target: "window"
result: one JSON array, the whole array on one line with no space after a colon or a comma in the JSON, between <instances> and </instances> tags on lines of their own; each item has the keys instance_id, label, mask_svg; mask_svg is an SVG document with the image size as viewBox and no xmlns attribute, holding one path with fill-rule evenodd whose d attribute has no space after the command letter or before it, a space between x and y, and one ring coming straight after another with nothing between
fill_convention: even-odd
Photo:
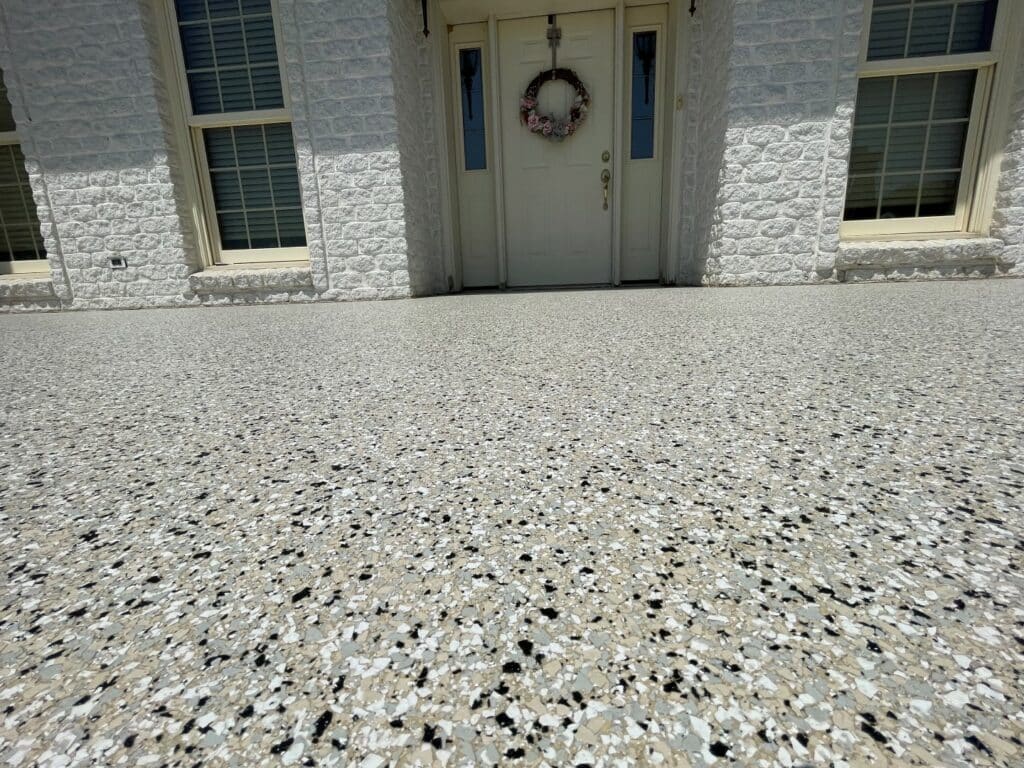
<instances>
[{"instance_id":1,"label":"window","mask_svg":"<svg viewBox=\"0 0 1024 768\"><path fill-rule=\"evenodd\" d=\"M217 262L227 264L308 259L290 111L282 81L272 0L174 0L176 47L186 101L186 119L197 164L211 245Z\"/></svg>"},{"instance_id":2,"label":"window","mask_svg":"<svg viewBox=\"0 0 1024 768\"><path fill-rule=\"evenodd\" d=\"M874 0L870 8L869 34L863 54L854 120L843 230L846 235L961 232L968 230L987 105L998 63L997 18L1002 11L997 0Z\"/></svg>"},{"instance_id":3,"label":"window","mask_svg":"<svg viewBox=\"0 0 1024 768\"><path fill-rule=\"evenodd\" d=\"M486 170L486 142L483 91L482 52L480 48L476 47L459 49L459 62L461 90L461 102L465 171Z\"/></svg>"},{"instance_id":4,"label":"window","mask_svg":"<svg viewBox=\"0 0 1024 768\"><path fill-rule=\"evenodd\" d=\"M630 128L631 159L646 159L654 157L655 137L655 120L657 37L657 31L642 31L633 33L631 117Z\"/></svg>"},{"instance_id":5,"label":"window","mask_svg":"<svg viewBox=\"0 0 1024 768\"><path fill-rule=\"evenodd\" d=\"M48 273L49 269L44 245L42 240L36 206L29 183L22 152L2 71L0 71L0 274L39 273Z\"/></svg>"}]
</instances>

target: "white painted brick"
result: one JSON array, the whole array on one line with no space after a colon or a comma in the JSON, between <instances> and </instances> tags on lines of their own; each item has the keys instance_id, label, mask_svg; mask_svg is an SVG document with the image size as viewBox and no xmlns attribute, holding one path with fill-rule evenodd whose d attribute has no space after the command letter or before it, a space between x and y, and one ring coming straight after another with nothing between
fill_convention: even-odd
<instances>
[{"instance_id":1,"label":"white painted brick","mask_svg":"<svg viewBox=\"0 0 1024 768\"><path fill-rule=\"evenodd\" d=\"M833 148L834 143L848 137L856 86L856 59L863 14L862 0L725 0L719 3L703 4L694 25L694 47L701 57L691 75L689 103L699 105L697 132L720 132L721 138L707 136L685 148L699 155L690 163L707 168L684 180L684 191L697 198L698 216L718 223L703 236L683 216L684 239L697 234L697 247L681 253L680 273L686 281L707 284L751 284L761 281L774 283L800 276L798 281L819 281L832 273L833 253L820 254L820 244L834 240L830 230L842 210L848 147ZM841 178L829 178L828 157L842 162ZM835 60L837 44L843 58ZM762 222L754 229L748 220Z\"/></svg>"},{"instance_id":2,"label":"white painted brick","mask_svg":"<svg viewBox=\"0 0 1024 768\"><path fill-rule=\"evenodd\" d=\"M389 298L446 291L438 114L443 102L432 72L435 47L447 45L436 0L430 0L435 33L422 38L418 0L279 0L282 72L289 86L310 262L300 280L289 269L195 274L200 265L181 189L187 162L169 140L168 78L154 64L155 29L151 3L109 0L4 0L7 34L0 36L0 63L8 77L53 272L46 297L0 290L0 306L27 309L180 306L192 304ZM681 282L720 285L830 281L841 273L851 279L914 279L931 276L1024 275L1024 56L1017 70L1012 124L1006 137L991 239L958 242L902 241L897 249L839 241L863 18L863 0L717 0L700 4L691 24L691 44L680 89L685 101L682 156L668 172L677 175L683 194L677 260ZM108 261L114 255L128 259L128 270L111 270Z\"/></svg>"},{"instance_id":3,"label":"white painted brick","mask_svg":"<svg viewBox=\"0 0 1024 768\"><path fill-rule=\"evenodd\" d=\"M174 160L160 115L162 82L152 67L154 38L141 4L110 0L47 0L42 14L38 0L4 0L4 15L9 28L10 50L0 50L0 65L12 81L19 129L23 137L29 175L41 214L52 225L43 228L57 296L70 306L89 305L88 298L114 297L123 305L134 305L133 297L157 303L171 301L187 292L186 274L191 262L185 248L169 164ZM179 277L151 281L135 271L152 262L179 264ZM112 256L128 256L129 268L121 273L105 268ZM174 237L135 237L146 232L174 233ZM27 103L32 119L21 111Z\"/></svg>"},{"instance_id":4,"label":"white painted brick","mask_svg":"<svg viewBox=\"0 0 1024 768\"><path fill-rule=\"evenodd\" d=\"M1019 55L1012 112L1009 131L1003 145L1003 159L997 194L991 235L1003 243L1002 262L1007 265L1007 274L1024 277L1024 55Z\"/></svg>"},{"instance_id":5,"label":"white painted brick","mask_svg":"<svg viewBox=\"0 0 1024 768\"><path fill-rule=\"evenodd\" d=\"M9 0L2 11L11 35L0 37L0 61L18 102L14 107L25 138L25 151L53 270L55 296L73 308L194 304L197 295L189 276L201 267L181 189L181 177L190 160L177 155L167 129L171 105L166 74L157 65L154 7L150 2L43 0L48 13L40 13L40 0ZM426 41L419 32L419 4L413 0L281 0L278 7L283 43L279 54L292 97L293 123L310 257L308 288L245 293L239 285L260 288L260 276L239 272L230 302L369 297L387 285L390 297L410 290L393 288L415 273L418 293L445 289L440 237L439 142L433 131L433 109L438 100L430 59L438 36ZM331 274L364 275L348 292L331 291ZM126 257L128 270L109 270L110 256ZM33 120L27 121L22 104L30 104Z\"/></svg>"}]
</instances>

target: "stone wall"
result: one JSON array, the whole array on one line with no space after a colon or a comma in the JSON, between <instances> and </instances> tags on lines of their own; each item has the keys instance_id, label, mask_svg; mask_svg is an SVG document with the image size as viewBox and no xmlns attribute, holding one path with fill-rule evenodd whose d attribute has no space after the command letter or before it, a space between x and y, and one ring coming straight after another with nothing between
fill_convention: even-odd
<instances>
[{"instance_id":1,"label":"stone wall","mask_svg":"<svg viewBox=\"0 0 1024 768\"><path fill-rule=\"evenodd\" d=\"M163 124L152 63L152 40L138 3L121 0L49 0L43 10L37 0L3 0L4 42L0 63L11 82L16 118L51 265L54 292L65 308L103 308L186 304L187 276L197 267L186 246L171 173L171 157ZM112 255L126 259L127 269L114 270L109 265Z\"/></svg>"},{"instance_id":2,"label":"stone wall","mask_svg":"<svg viewBox=\"0 0 1024 768\"><path fill-rule=\"evenodd\" d=\"M714 217L720 214L718 199L725 148L725 132L727 117L727 92L729 80L729 63L732 57L734 0L723 0L712 4L703 4L691 20L682 20L691 26L689 57L686 66L685 102L687 106L681 164L682 182L681 250L679 257L678 281L683 284L702 284L706 270Z\"/></svg>"},{"instance_id":3,"label":"stone wall","mask_svg":"<svg viewBox=\"0 0 1024 768\"><path fill-rule=\"evenodd\" d=\"M684 242L692 231L695 249L681 253L682 282L713 285L783 284L841 280L945 278L1024 273L1024 63L1019 63L1011 131L1006 143L991 236L958 240L840 241L839 231L843 210L864 14L864 0L732 0L702 5L693 48L700 85L687 101L697 105L698 124L690 127L698 137L695 182L683 204L692 208L692 225L683 215ZM716 100L724 76L727 82L724 121ZM711 195L710 234L705 238L703 224ZM723 25L720 19L731 11L731 23Z\"/></svg>"},{"instance_id":4,"label":"stone wall","mask_svg":"<svg viewBox=\"0 0 1024 768\"><path fill-rule=\"evenodd\" d=\"M435 130L437 116L435 110L444 104L442 85L435 82L433 60L437 53L433 48L444 38L436 29L432 37L424 37L420 1L416 0L391 0L389 18L391 30L392 65L404 201L405 231L408 247L408 268L412 292L419 296L446 292L441 231L441 200L439 158L442 139ZM440 25L434 13L435 27Z\"/></svg>"},{"instance_id":5,"label":"stone wall","mask_svg":"<svg viewBox=\"0 0 1024 768\"><path fill-rule=\"evenodd\" d=\"M290 94L310 263L282 270L239 270L235 276L216 271L194 279L202 267L184 182L191 170L189 150L175 142L173 82L163 63L158 21L162 0L47 0L47 13L40 13L38 0L6 0L1 8L0 63L7 76L51 265L52 290L44 297L38 285L0 286L0 308L123 308L234 302L393 298L411 295L410 273L417 275L417 293L440 292L445 286L441 249L436 139L433 129L430 50L417 31L418 9L411 0L280 0L277 13L283 41L280 58ZM111 269L111 256L124 258L127 269Z\"/></svg>"},{"instance_id":6,"label":"stone wall","mask_svg":"<svg viewBox=\"0 0 1024 768\"><path fill-rule=\"evenodd\" d=\"M1003 147L1003 159L994 212L992 235L1004 242L1001 263L1010 275L1024 276L1024 52L1018 56L1014 100L1010 118L1009 132ZM1019 18L1024 22L1024 13L1020 13Z\"/></svg>"},{"instance_id":7,"label":"stone wall","mask_svg":"<svg viewBox=\"0 0 1024 768\"><path fill-rule=\"evenodd\" d=\"M719 140L722 152L701 150L700 161L714 166L698 176L700 189L695 199L701 209L708 204L700 196L714 194L707 239L698 224L698 249L689 266L691 282L716 285L770 284L814 281L831 278L838 239L856 81L856 67L863 6L860 0L735 0L731 3L703 4L705 48L716 48L723 60L702 50L708 94L718 94L725 79L725 105L704 129ZM704 97L698 103L703 115L715 99ZM732 18L728 24L714 21L725 14L729 4Z\"/></svg>"},{"instance_id":8,"label":"stone wall","mask_svg":"<svg viewBox=\"0 0 1024 768\"><path fill-rule=\"evenodd\" d=\"M0 311L51 311L60 309L61 299L70 300L70 289L63 263L44 177L29 128L29 114L24 101L19 74L13 64L13 53L10 42L8 14L0 4L0 63L16 123L20 127L21 147L25 155L26 167L41 226L41 231L48 253L52 279L35 276L16 280L0 280Z\"/></svg>"},{"instance_id":9,"label":"stone wall","mask_svg":"<svg viewBox=\"0 0 1024 768\"><path fill-rule=\"evenodd\" d=\"M25 310L133 307L331 299L378 299L446 292L447 286L441 147L446 124L434 61L445 40L436 0L431 0L435 35L423 38L418 0L278 0L282 69L289 91L310 260L286 269L203 270L185 188L192 173L189 148L177 145L175 85L162 60L159 19L165 0L4 0L0 7L0 65L5 71L51 266L51 279L0 280L0 308ZM682 181L678 275L685 284L738 285L1024 273L1024 55L1018 60L1012 123L1006 139L991 237L957 241L844 242L839 239L865 0L717 0L700 4L694 19L680 11L691 37L678 91L685 99L683 154L671 171ZM126 259L127 269L111 269L112 256Z\"/></svg>"},{"instance_id":10,"label":"stone wall","mask_svg":"<svg viewBox=\"0 0 1024 768\"><path fill-rule=\"evenodd\" d=\"M405 228L405 207L390 36L389 3L370 0L280 0L279 7L284 38L283 58L287 67L313 282L317 291L329 298L354 299L395 298L409 295L408 245Z\"/></svg>"}]
</instances>

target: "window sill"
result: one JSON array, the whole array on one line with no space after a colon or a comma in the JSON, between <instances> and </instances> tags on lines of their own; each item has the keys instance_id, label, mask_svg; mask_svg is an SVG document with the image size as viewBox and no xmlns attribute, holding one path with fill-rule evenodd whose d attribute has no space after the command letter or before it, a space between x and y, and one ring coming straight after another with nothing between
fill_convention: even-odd
<instances>
[{"instance_id":1,"label":"window sill","mask_svg":"<svg viewBox=\"0 0 1024 768\"><path fill-rule=\"evenodd\" d=\"M230 272L273 269L281 270L284 269L308 269L308 259L300 260L287 260L260 262L250 262L226 264L217 264L208 266L204 268L203 273L210 272Z\"/></svg>"},{"instance_id":2,"label":"window sill","mask_svg":"<svg viewBox=\"0 0 1024 768\"><path fill-rule=\"evenodd\" d=\"M16 302L25 300L56 299L52 278L47 273L22 273L20 274L6 274L0 275L0 302Z\"/></svg>"},{"instance_id":3,"label":"window sill","mask_svg":"<svg viewBox=\"0 0 1024 768\"><path fill-rule=\"evenodd\" d=\"M928 241L951 240L970 240L987 239L977 233L954 231L946 232L932 232L898 233L888 234L884 233L858 234L841 234L841 240L845 243L856 244L866 242L876 243L902 241Z\"/></svg>"},{"instance_id":4,"label":"window sill","mask_svg":"<svg viewBox=\"0 0 1024 768\"><path fill-rule=\"evenodd\" d=\"M948 236L915 236L911 239L902 237L868 240L846 240L840 243L836 260L836 268L840 270L871 268L890 269L904 267L914 267L988 265L1000 263L1005 247L1004 242L993 238L959 234Z\"/></svg>"},{"instance_id":5,"label":"window sill","mask_svg":"<svg viewBox=\"0 0 1024 768\"><path fill-rule=\"evenodd\" d=\"M189 282L192 291L197 294L279 293L314 290L311 272L308 262L266 262L262 263L241 265L219 265L208 267L203 271L190 275Z\"/></svg>"}]
</instances>

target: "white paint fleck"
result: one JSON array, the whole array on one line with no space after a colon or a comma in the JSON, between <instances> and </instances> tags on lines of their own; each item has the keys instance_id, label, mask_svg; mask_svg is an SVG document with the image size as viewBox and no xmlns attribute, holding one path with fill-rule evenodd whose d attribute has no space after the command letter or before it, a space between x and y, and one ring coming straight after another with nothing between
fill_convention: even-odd
<instances>
[{"instance_id":1,"label":"white paint fleck","mask_svg":"<svg viewBox=\"0 0 1024 768\"><path fill-rule=\"evenodd\" d=\"M955 690L945 694L941 697L946 704L952 707L959 709L963 708L970 700L967 694L959 690Z\"/></svg>"}]
</instances>

